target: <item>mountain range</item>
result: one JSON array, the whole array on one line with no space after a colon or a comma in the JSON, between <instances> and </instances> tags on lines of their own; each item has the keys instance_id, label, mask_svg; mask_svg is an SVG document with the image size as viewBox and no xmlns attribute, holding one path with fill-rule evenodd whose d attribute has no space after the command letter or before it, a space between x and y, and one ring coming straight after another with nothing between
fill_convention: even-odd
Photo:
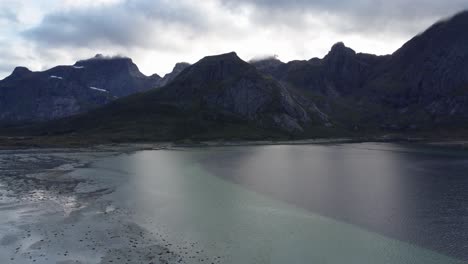
<instances>
[{"instance_id":1,"label":"mountain range","mask_svg":"<svg viewBox=\"0 0 468 264\"><path fill-rule=\"evenodd\" d=\"M43 72L32 72L22 67L16 68L11 75L0 82L0 125L21 127L4 133L57 136L83 136L115 141L235 138L240 139L287 138L373 134L393 132L408 134L439 130L464 131L468 120L468 10L439 22L409 41L391 55L381 56L356 52L341 42L334 45L325 57L285 63L273 58L245 62L233 52L204 58L192 65L185 63L177 64L172 72L163 78L157 75L145 76L129 58L109 58L101 55L78 62L72 66L59 66Z\"/></svg>"}]
</instances>

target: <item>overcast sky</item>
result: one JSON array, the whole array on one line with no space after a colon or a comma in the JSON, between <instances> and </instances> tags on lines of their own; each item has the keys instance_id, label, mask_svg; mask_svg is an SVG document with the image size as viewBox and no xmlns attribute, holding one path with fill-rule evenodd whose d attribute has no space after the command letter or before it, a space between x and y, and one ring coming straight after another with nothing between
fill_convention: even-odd
<instances>
[{"instance_id":1,"label":"overcast sky","mask_svg":"<svg viewBox=\"0 0 468 264\"><path fill-rule=\"evenodd\" d=\"M0 78L6 77L17 65L26 66L33 70L43 70L59 64L72 64L77 60L91 57L98 53L109 55L123 55L131 57L145 74L157 73L161 75L170 71L177 61L195 62L204 56L234 51L244 60L276 54L283 61L324 56L333 44L340 41L357 51L378 54L390 54L413 36L419 33L438 20L468 8L468 0L269 0L0 0Z\"/></svg>"}]
</instances>

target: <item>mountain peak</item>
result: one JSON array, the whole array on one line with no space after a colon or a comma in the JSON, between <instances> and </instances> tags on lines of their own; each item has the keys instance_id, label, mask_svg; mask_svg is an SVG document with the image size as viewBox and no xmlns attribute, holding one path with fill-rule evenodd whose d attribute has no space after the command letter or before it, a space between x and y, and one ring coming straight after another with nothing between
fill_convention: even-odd
<instances>
[{"instance_id":1,"label":"mountain peak","mask_svg":"<svg viewBox=\"0 0 468 264\"><path fill-rule=\"evenodd\" d=\"M356 53L354 50L346 46L345 45L343 42L338 42L333 45L327 57L330 56L334 56L339 55L337 56L350 55L355 55Z\"/></svg>"},{"instance_id":2,"label":"mountain peak","mask_svg":"<svg viewBox=\"0 0 468 264\"><path fill-rule=\"evenodd\" d=\"M132 59L124 56L108 56L100 54L97 54L93 57L88 59L80 60L75 63L75 66L81 66L84 64L96 64L102 62L107 62L105 63L113 62L117 62L124 63L133 64L133 63Z\"/></svg>"},{"instance_id":3,"label":"mountain peak","mask_svg":"<svg viewBox=\"0 0 468 264\"><path fill-rule=\"evenodd\" d=\"M237 57L238 56L236 52L233 51L228 53L222 54L220 55L231 56Z\"/></svg>"},{"instance_id":4,"label":"mountain peak","mask_svg":"<svg viewBox=\"0 0 468 264\"><path fill-rule=\"evenodd\" d=\"M451 17L442 20L436 23L424 32L415 38L423 35L432 34L442 33L454 35L461 34L459 35L465 36L467 32L465 28L468 28L468 10L458 13Z\"/></svg>"},{"instance_id":5,"label":"mountain peak","mask_svg":"<svg viewBox=\"0 0 468 264\"><path fill-rule=\"evenodd\" d=\"M345 46L344 42L338 42L334 44L331 49L334 50L340 49L344 49L346 48L346 44Z\"/></svg>"},{"instance_id":6,"label":"mountain peak","mask_svg":"<svg viewBox=\"0 0 468 264\"><path fill-rule=\"evenodd\" d=\"M73 65L76 68L84 68L96 73L108 75L116 74L124 72L129 73L133 76L142 78L146 76L140 72L136 64L130 58L121 56L106 56L98 54L92 58L78 61Z\"/></svg>"},{"instance_id":7,"label":"mountain peak","mask_svg":"<svg viewBox=\"0 0 468 264\"><path fill-rule=\"evenodd\" d=\"M248 62L262 72L271 75L282 65L286 64L277 58L276 54L275 56L271 56L258 58L254 58Z\"/></svg>"},{"instance_id":8,"label":"mountain peak","mask_svg":"<svg viewBox=\"0 0 468 264\"><path fill-rule=\"evenodd\" d=\"M28 73L32 73L31 72L27 67L20 66L18 67L17 67L13 70L12 75L19 76L19 75L23 75Z\"/></svg>"},{"instance_id":9,"label":"mountain peak","mask_svg":"<svg viewBox=\"0 0 468 264\"><path fill-rule=\"evenodd\" d=\"M283 63L280 59L279 60L277 55L272 55L274 56L268 56L256 58L254 58L249 61L250 64L258 65L259 64L283 64Z\"/></svg>"},{"instance_id":10,"label":"mountain peak","mask_svg":"<svg viewBox=\"0 0 468 264\"><path fill-rule=\"evenodd\" d=\"M461 21L468 22L468 10L464 10L456 14L447 20L444 21L448 22L456 22Z\"/></svg>"},{"instance_id":11,"label":"mountain peak","mask_svg":"<svg viewBox=\"0 0 468 264\"><path fill-rule=\"evenodd\" d=\"M191 65L190 63L184 62L178 62L180 63L176 63L173 69L173 72L179 72L179 73L183 70Z\"/></svg>"},{"instance_id":12,"label":"mountain peak","mask_svg":"<svg viewBox=\"0 0 468 264\"><path fill-rule=\"evenodd\" d=\"M99 60L132 60L129 57L117 55L113 56L104 55L99 53L92 58L90 59Z\"/></svg>"},{"instance_id":13,"label":"mountain peak","mask_svg":"<svg viewBox=\"0 0 468 264\"><path fill-rule=\"evenodd\" d=\"M468 51L466 48L466 43L468 43L468 10L459 13L449 18L439 21L426 30L409 41L393 54L396 59L402 60L406 60L410 58L423 57L430 57L435 55L433 54L445 54L446 57L450 54L456 56L468 56Z\"/></svg>"},{"instance_id":14,"label":"mountain peak","mask_svg":"<svg viewBox=\"0 0 468 264\"><path fill-rule=\"evenodd\" d=\"M25 67L19 66L14 69L10 76L6 77L5 80L9 80L21 78L26 75L33 72L29 70L29 69Z\"/></svg>"},{"instance_id":15,"label":"mountain peak","mask_svg":"<svg viewBox=\"0 0 468 264\"><path fill-rule=\"evenodd\" d=\"M241 79L254 79L261 78L255 67L249 64L238 57L236 53L233 52L229 53L205 57L184 70L174 78L174 80L170 83L171 89L163 89L165 94L172 99L182 100L182 96L187 100L193 100L194 96L203 93L210 93L214 91L207 91L207 87L222 87L221 84L225 85L236 83Z\"/></svg>"},{"instance_id":16,"label":"mountain peak","mask_svg":"<svg viewBox=\"0 0 468 264\"><path fill-rule=\"evenodd\" d=\"M191 76L190 78L198 79L204 82L215 81L219 81L234 76L236 76L251 69L251 65L239 58L235 52L205 57L190 67L189 71L184 71L186 77Z\"/></svg>"},{"instance_id":17,"label":"mountain peak","mask_svg":"<svg viewBox=\"0 0 468 264\"><path fill-rule=\"evenodd\" d=\"M217 55L207 56L205 57L201 60L198 62L209 61L218 61L231 60L235 60L242 61L238 56L236 52L228 52L230 53L226 53Z\"/></svg>"},{"instance_id":18,"label":"mountain peak","mask_svg":"<svg viewBox=\"0 0 468 264\"><path fill-rule=\"evenodd\" d=\"M174 80L180 73L190 66L191 66L191 64L184 62L179 62L178 64L177 62L172 71L172 72L166 74L161 80L158 85L160 87L162 87L168 84Z\"/></svg>"}]
</instances>

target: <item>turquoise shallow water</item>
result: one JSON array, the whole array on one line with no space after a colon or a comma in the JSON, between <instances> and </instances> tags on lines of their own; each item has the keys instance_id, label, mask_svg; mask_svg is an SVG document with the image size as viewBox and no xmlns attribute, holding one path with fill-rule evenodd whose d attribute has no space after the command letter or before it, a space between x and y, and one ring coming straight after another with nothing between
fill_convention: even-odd
<instances>
[{"instance_id":1,"label":"turquoise shallow water","mask_svg":"<svg viewBox=\"0 0 468 264\"><path fill-rule=\"evenodd\" d=\"M465 183L461 174L455 177L447 173L451 167L455 171L463 170L464 153L449 153L391 145L358 144L337 146L268 146L144 151L103 160L74 173L86 175L95 175L96 179L115 185L116 191L106 197L117 208L128 208L131 212L129 218L149 230L162 235L171 250L181 255L194 254L193 263L425 263L463 263L460 253L450 257L444 250L457 252L463 248L462 242L463 236L454 237L431 244L426 241L437 240L440 232L449 235L454 222L465 222L463 212L441 211L441 207L451 206L450 199L462 199L456 195L440 198L437 191L423 189L438 186L426 183L414 188L421 179L430 181L448 175L445 180L459 187ZM427 228L435 230L432 234L411 230L412 226L422 223L428 219ZM413 200L425 198L428 193L436 193L432 196L434 211L428 204ZM448 185L435 182L442 190ZM452 241L453 244L444 245L445 241ZM461 207L467 201L459 200Z\"/></svg>"}]
</instances>

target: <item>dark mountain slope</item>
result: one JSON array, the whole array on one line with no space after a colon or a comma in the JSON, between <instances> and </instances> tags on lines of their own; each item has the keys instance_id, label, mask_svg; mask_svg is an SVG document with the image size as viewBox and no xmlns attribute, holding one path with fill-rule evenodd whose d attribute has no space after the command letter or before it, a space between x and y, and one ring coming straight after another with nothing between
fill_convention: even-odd
<instances>
[{"instance_id":1,"label":"dark mountain slope","mask_svg":"<svg viewBox=\"0 0 468 264\"><path fill-rule=\"evenodd\" d=\"M390 61L379 68L377 76L367 83L364 92L374 100L399 111L398 117L408 123L430 125L459 125L468 118L468 11L464 11L447 20L437 23L421 34L412 39L392 55Z\"/></svg>"},{"instance_id":2,"label":"dark mountain slope","mask_svg":"<svg viewBox=\"0 0 468 264\"><path fill-rule=\"evenodd\" d=\"M335 44L323 59L315 58L305 61L293 61L286 63L270 60L252 62L252 64L263 73L272 77L291 90L299 91L315 103L340 129L350 131L374 130L379 127L382 120L382 115L386 115L387 110L381 108L378 104L368 100L361 100L360 93L367 82L376 74L375 70L388 61L390 56L378 56L369 54L357 53L340 42Z\"/></svg>"},{"instance_id":3,"label":"dark mountain slope","mask_svg":"<svg viewBox=\"0 0 468 264\"><path fill-rule=\"evenodd\" d=\"M254 62L255 66L265 74L272 76L285 85L305 91L317 99L318 104L332 119L349 127L360 127L364 126L395 130L418 129L426 129L443 126L456 127L463 126L468 117L468 11L464 11L449 19L437 23L408 42L392 55L384 56L357 53L340 43L335 44L329 53L322 59L315 58L308 61L293 61L288 63Z\"/></svg>"},{"instance_id":4,"label":"dark mountain slope","mask_svg":"<svg viewBox=\"0 0 468 264\"><path fill-rule=\"evenodd\" d=\"M293 93L272 79L267 78L257 71L254 67L243 61L234 53L220 55L207 57L182 72L169 86L161 89L157 99L162 102L176 105L183 109L197 109L221 116L232 116L244 120L257 122L261 125L281 128L287 131L302 131L304 125L309 123L318 113L312 102L302 102L299 95Z\"/></svg>"},{"instance_id":5,"label":"dark mountain slope","mask_svg":"<svg viewBox=\"0 0 468 264\"><path fill-rule=\"evenodd\" d=\"M16 68L11 75L0 82L0 123L5 124L45 121L64 117L88 111L92 109L106 104L114 100L137 92L141 92L155 87L160 78L159 76L147 77L140 72L135 64L129 58L105 58L99 55L92 59L80 61L72 66L58 66L43 72L32 72L23 67Z\"/></svg>"},{"instance_id":6,"label":"dark mountain slope","mask_svg":"<svg viewBox=\"0 0 468 264\"><path fill-rule=\"evenodd\" d=\"M437 131L467 131L468 121L468 12L462 12L454 17L436 24L411 40L392 55L384 56L357 53L342 43L335 44L324 58L284 63L274 58L246 63L232 53L207 57L192 65L177 65L173 72L161 80L160 76L144 77L133 64L119 62L103 68L113 68L110 72L99 72L102 67L92 68L99 60L82 61L73 66L61 66L42 73L35 73L23 68L17 68L13 74L0 83L0 99L3 118L10 117L11 113L33 113L36 118L51 112L57 117L64 116L63 111L69 114L104 104L112 100L109 96L124 96L128 86L135 91L145 90L147 81L157 87L164 81L168 83L163 87L117 100L107 106L82 115L42 125L31 130L43 134L79 135L89 137L113 138L121 141L141 139L156 140L168 140L186 138L262 138L272 136L282 136L309 137L315 135L341 135L346 134L373 135L391 132L408 133L429 133ZM33 94L35 99L16 107L11 97ZM124 72L123 76L114 77L114 72ZM27 114L15 118L26 120ZM83 107L85 103L92 104L89 108ZM93 70L86 74L86 68ZM43 87L36 90L30 87ZM82 94L83 86L87 92Z\"/></svg>"},{"instance_id":7,"label":"dark mountain slope","mask_svg":"<svg viewBox=\"0 0 468 264\"><path fill-rule=\"evenodd\" d=\"M372 75L373 71L378 66L388 60L386 56L378 56L367 54L357 53L340 42L333 46L328 54L322 59L314 58L308 61L294 61L286 63L275 62L271 60L255 61L252 64L265 74L270 75L279 81L292 86L298 89L318 94L335 97L340 96L347 96L355 94L365 83Z\"/></svg>"},{"instance_id":8,"label":"dark mountain slope","mask_svg":"<svg viewBox=\"0 0 468 264\"><path fill-rule=\"evenodd\" d=\"M135 95L116 101L105 107L86 114L47 125L45 130L55 132L97 135L108 137L168 140L168 139L225 137L238 138L257 138L279 135L296 135L304 133L312 127L324 127L330 121L310 100L288 90L272 79L265 77L249 64L243 61L234 53L223 54L223 55L206 57L183 71L168 85L162 88Z\"/></svg>"}]
</instances>

